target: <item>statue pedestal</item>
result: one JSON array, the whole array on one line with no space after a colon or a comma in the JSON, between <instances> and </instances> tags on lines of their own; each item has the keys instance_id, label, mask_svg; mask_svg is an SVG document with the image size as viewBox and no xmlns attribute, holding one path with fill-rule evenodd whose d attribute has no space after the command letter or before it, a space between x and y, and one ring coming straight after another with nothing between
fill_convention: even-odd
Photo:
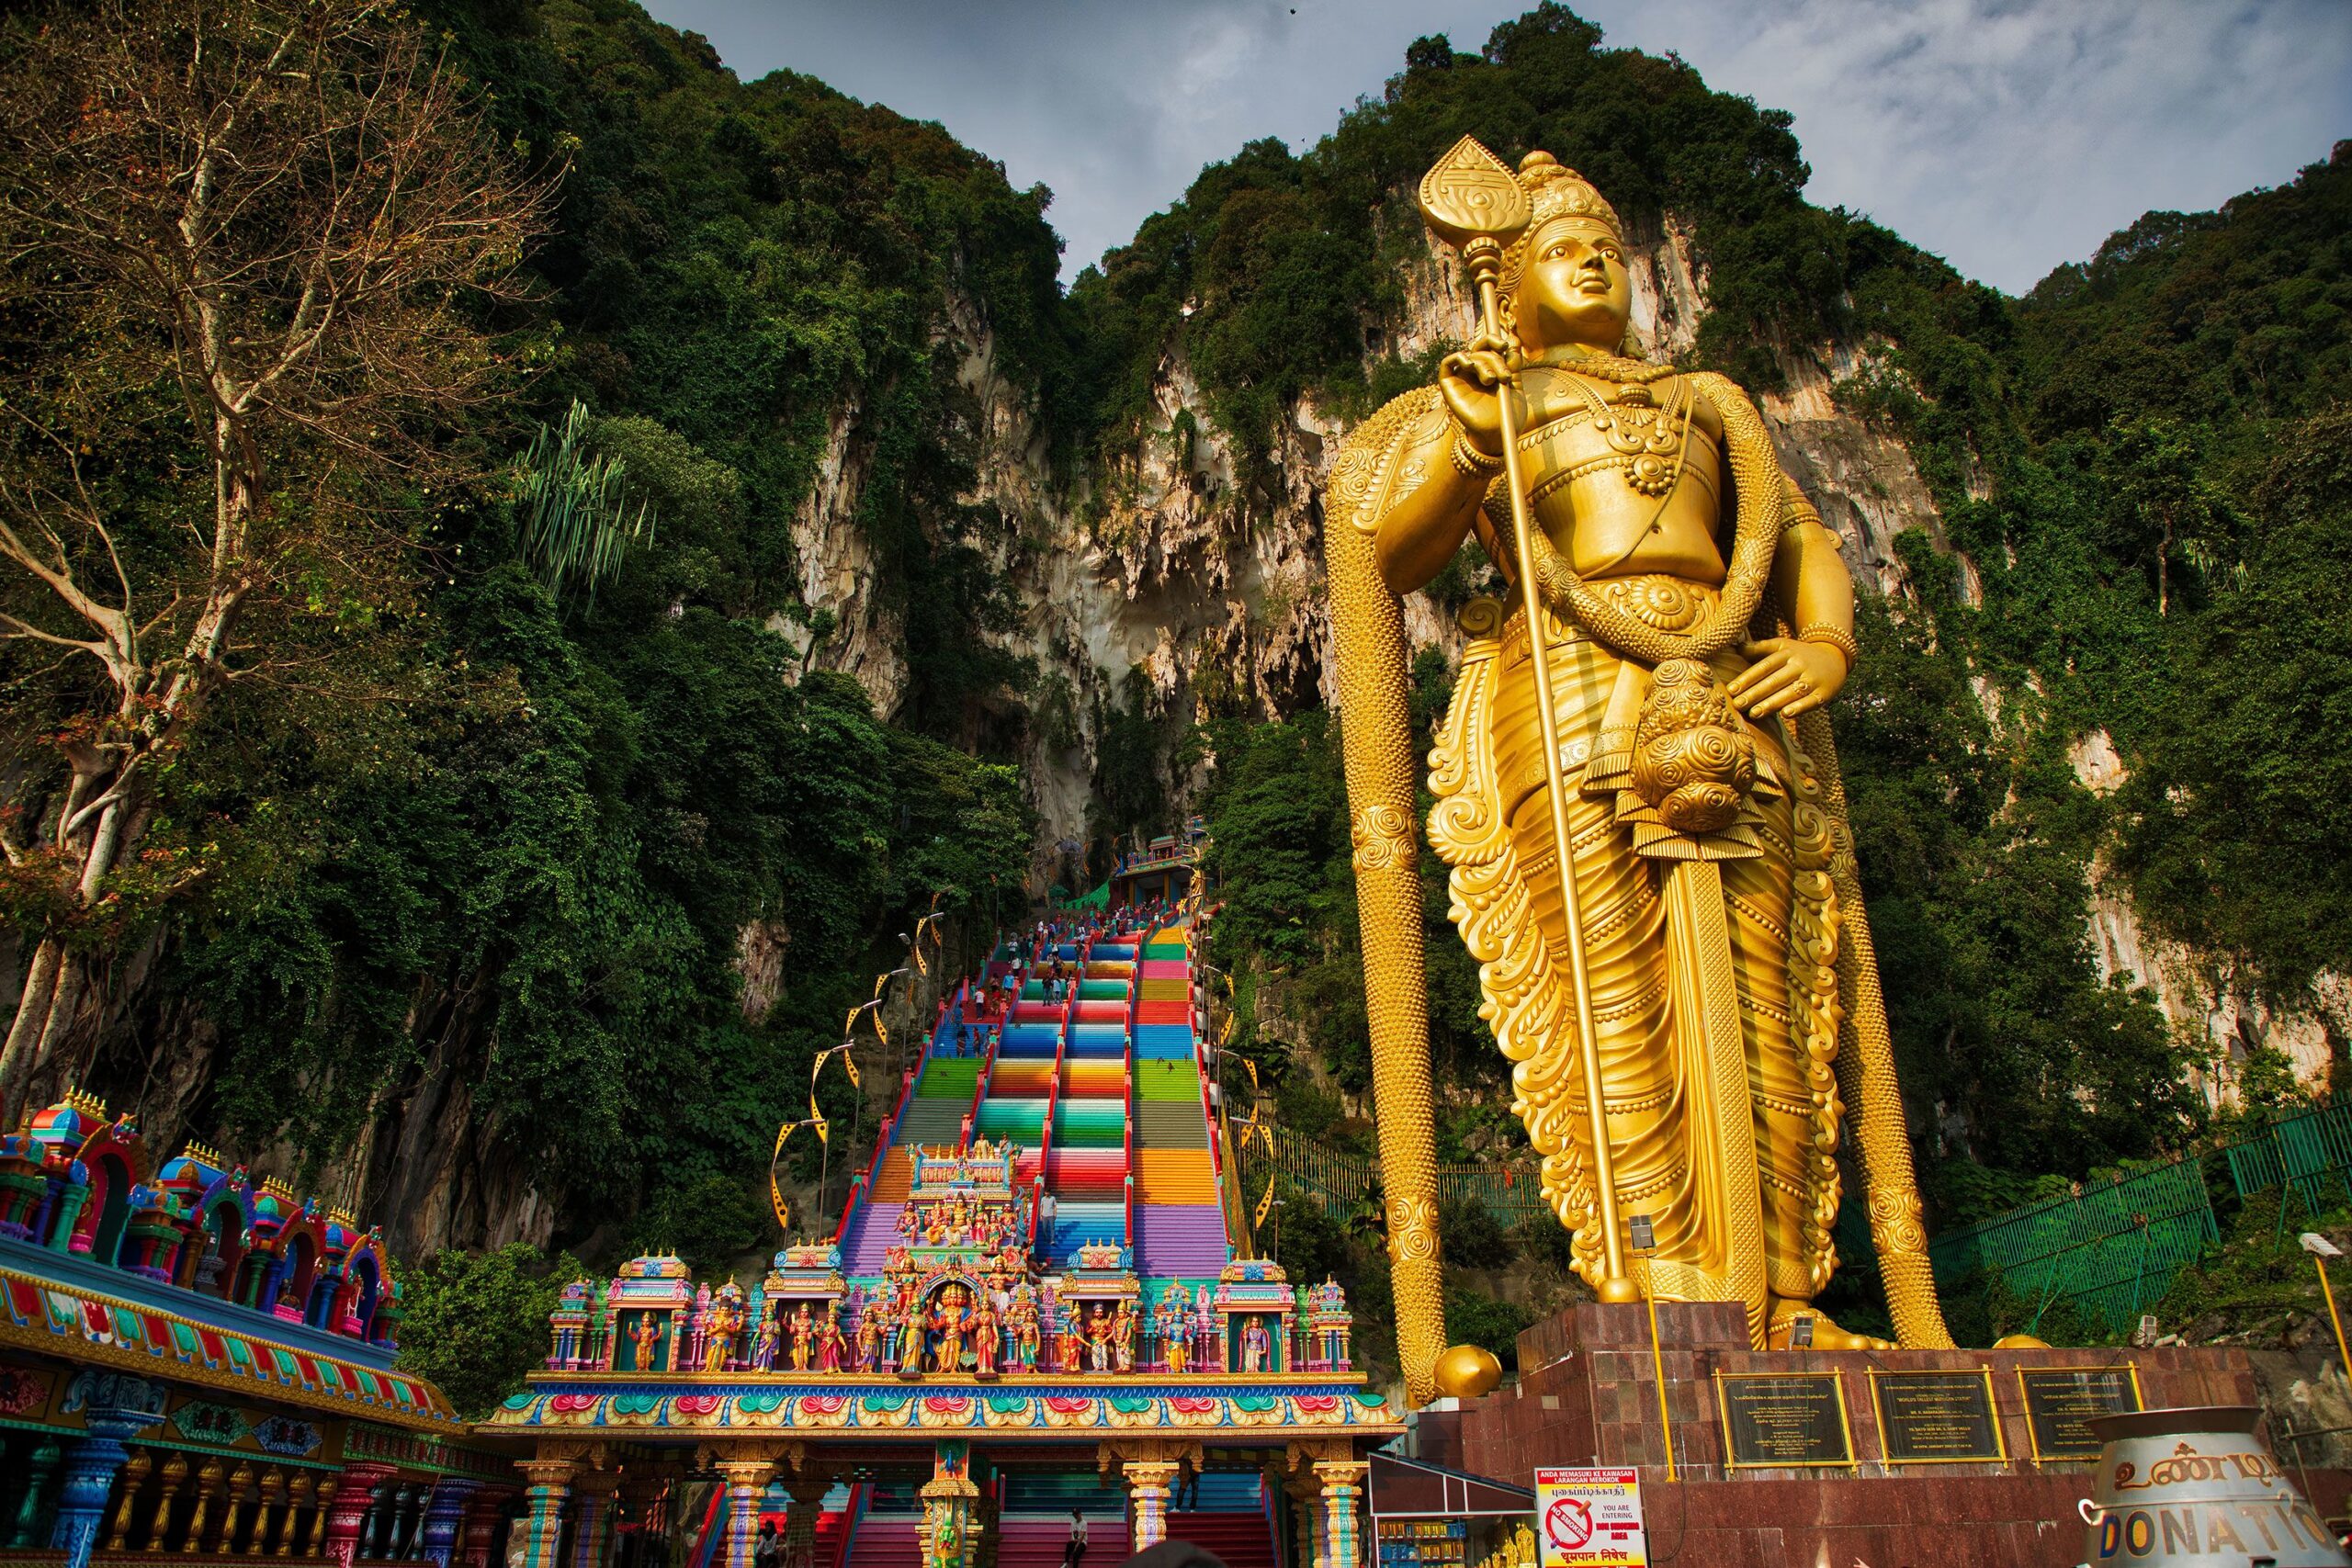
<instances>
[{"instance_id":1,"label":"statue pedestal","mask_svg":"<svg viewBox=\"0 0 2352 1568\"><path fill-rule=\"evenodd\" d=\"M2084 1528L2076 1505L2091 1495L2092 1461L2035 1455L2053 1432L2049 1404L2038 1433L2030 1427L2020 1373L2104 1369L2136 1379L2142 1407L2258 1404L2255 1375L2245 1351L2230 1348L1898 1351L1751 1350L1741 1309L1730 1303L1661 1303L1657 1319L1678 1478L1669 1483L1646 1309L1585 1303L1532 1327L1519 1337L1520 1381L1483 1398L1419 1416L1419 1458L1524 1487L1539 1466L1638 1468L1652 1553L1657 1559L1732 1565L1856 1562L1928 1568L2070 1568L2083 1560ZM1881 1407L1934 1380L1890 1383L1883 1373L1990 1374L1992 1409L2007 1460L1898 1463L1903 1434L1882 1431ZM1803 1448L1807 1416L1822 1450L1838 1448L1832 1413L1841 1407L1851 1463L1734 1465L1724 1430L1726 1391L1754 1453L1758 1436L1792 1454ZM1813 1407L1775 1410L1752 1403L1797 1385L1736 1379L1802 1373ZM2343 1477L2312 1471L2310 1500L2324 1513L2342 1507ZM1914 1421L1915 1438L1933 1426Z\"/></svg>"}]
</instances>

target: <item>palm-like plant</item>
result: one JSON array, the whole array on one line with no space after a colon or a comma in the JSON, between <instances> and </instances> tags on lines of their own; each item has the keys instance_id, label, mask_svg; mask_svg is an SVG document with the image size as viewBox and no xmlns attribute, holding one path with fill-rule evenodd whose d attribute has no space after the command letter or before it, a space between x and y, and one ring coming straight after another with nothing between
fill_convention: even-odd
<instances>
[{"instance_id":1,"label":"palm-like plant","mask_svg":"<svg viewBox=\"0 0 2352 1568\"><path fill-rule=\"evenodd\" d=\"M624 484L625 465L619 458L591 454L588 440L589 413L576 399L559 426L542 426L520 461L516 491L521 554L559 603L573 589L581 590L592 604L596 584L614 574L630 546L652 542L654 522L650 504L639 502L632 512Z\"/></svg>"}]
</instances>

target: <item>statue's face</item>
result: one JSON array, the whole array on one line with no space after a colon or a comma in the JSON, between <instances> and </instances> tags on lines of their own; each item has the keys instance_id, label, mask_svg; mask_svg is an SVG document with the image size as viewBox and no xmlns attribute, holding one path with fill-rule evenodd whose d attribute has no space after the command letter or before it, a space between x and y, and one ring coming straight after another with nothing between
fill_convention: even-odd
<instances>
[{"instance_id":1,"label":"statue's face","mask_svg":"<svg viewBox=\"0 0 2352 1568\"><path fill-rule=\"evenodd\" d=\"M1620 241L1600 225L1568 220L1549 225L1539 231L1514 301L1519 337L1529 355L1538 355L1547 349L1578 344L1613 354L1622 344L1631 310L1631 286Z\"/></svg>"}]
</instances>

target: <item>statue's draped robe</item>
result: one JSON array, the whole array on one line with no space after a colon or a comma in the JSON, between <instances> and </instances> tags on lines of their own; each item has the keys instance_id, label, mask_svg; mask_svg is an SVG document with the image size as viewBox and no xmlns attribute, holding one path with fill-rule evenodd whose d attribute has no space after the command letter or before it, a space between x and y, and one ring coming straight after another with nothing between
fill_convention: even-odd
<instances>
[{"instance_id":1,"label":"statue's draped robe","mask_svg":"<svg viewBox=\"0 0 2352 1568\"><path fill-rule=\"evenodd\" d=\"M1696 839L1665 828L1634 794L1627 773L1649 670L1555 619L1550 666L1563 754L1578 900L1620 1214L1651 1216L1657 1249L1638 1264L1662 1299L1741 1301L1760 1337L1769 1293L1809 1300L1828 1280L1839 1183L1834 1156L1840 1112L1835 1080L1837 896L1826 872L1833 843L1812 767L1781 723L1739 720L1755 749L1758 779L1736 823ZM1518 1107L1544 1161L1544 1192L1577 1236L1577 1263L1592 1278L1601 1247L1592 1222L1590 1120L1584 1098L1562 901L1523 617L1482 604L1431 766L1430 844L1451 868L1452 913L1480 967L1486 1014L1514 1068ZM1648 576L1596 585L1601 592L1689 604L1693 620L1715 597L1705 586ZM1719 682L1727 683L1747 662L1728 649L1711 660Z\"/></svg>"}]
</instances>

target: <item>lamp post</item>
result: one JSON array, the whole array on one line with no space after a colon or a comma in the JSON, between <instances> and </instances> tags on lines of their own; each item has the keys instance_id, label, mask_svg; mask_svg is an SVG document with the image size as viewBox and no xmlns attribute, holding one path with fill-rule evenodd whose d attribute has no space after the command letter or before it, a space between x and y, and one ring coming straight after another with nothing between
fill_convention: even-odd
<instances>
[{"instance_id":1,"label":"lamp post","mask_svg":"<svg viewBox=\"0 0 2352 1568\"><path fill-rule=\"evenodd\" d=\"M1644 1262L1644 1294L1653 1350L1654 1379L1666 1454L1668 1481L1676 1481L1677 1476L1654 1291L1654 1274L1649 1266L1656 1248L1653 1221L1647 1213L1630 1216L1628 1225L1631 1248Z\"/></svg>"},{"instance_id":2,"label":"lamp post","mask_svg":"<svg viewBox=\"0 0 2352 1568\"><path fill-rule=\"evenodd\" d=\"M2299 1238L2302 1248L2312 1255L2339 1351L2339 1366L2347 1380L2352 1380L2352 1353L2347 1353L2345 1334L2325 1268L2327 1258L2343 1257L2342 1250L2317 1232L2305 1232Z\"/></svg>"}]
</instances>

